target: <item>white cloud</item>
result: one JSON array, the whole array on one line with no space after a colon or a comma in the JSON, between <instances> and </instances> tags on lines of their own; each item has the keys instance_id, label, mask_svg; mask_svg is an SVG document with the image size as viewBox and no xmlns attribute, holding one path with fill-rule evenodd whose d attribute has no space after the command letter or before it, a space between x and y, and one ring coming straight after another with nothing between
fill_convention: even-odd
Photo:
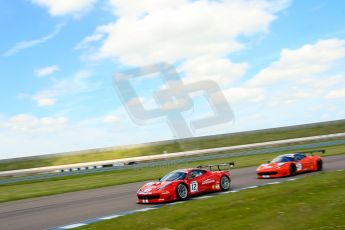
<instances>
[{"instance_id":1,"label":"white cloud","mask_svg":"<svg viewBox=\"0 0 345 230\"><path fill-rule=\"evenodd\" d=\"M134 2L135 1L117 0L110 0L109 2L113 9L113 13L118 16L122 18L133 18L135 19L141 16L146 13L150 13L169 9L174 9L178 8L182 5L183 5L189 2L186 0L167 0L163 1L155 0L145 0Z\"/></svg>"},{"instance_id":2,"label":"white cloud","mask_svg":"<svg viewBox=\"0 0 345 230\"><path fill-rule=\"evenodd\" d=\"M224 94L231 104L232 103L240 103L247 104L250 102L260 102L265 98L264 91L262 88L239 87L238 87L236 88L230 88L226 90L223 91Z\"/></svg>"},{"instance_id":3,"label":"white cloud","mask_svg":"<svg viewBox=\"0 0 345 230\"><path fill-rule=\"evenodd\" d=\"M56 103L56 99L50 98L37 98L37 101L36 99L38 106L47 106L54 105Z\"/></svg>"},{"instance_id":4,"label":"white cloud","mask_svg":"<svg viewBox=\"0 0 345 230\"><path fill-rule=\"evenodd\" d=\"M51 65L53 66L48 66L37 69L34 71L36 76L41 77L47 76L52 74L59 70L59 67L56 65Z\"/></svg>"},{"instance_id":5,"label":"white cloud","mask_svg":"<svg viewBox=\"0 0 345 230\"><path fill-rule=\"evenodd\" d=\"M0 127L9 129L9 130L22 133L45 133L54 132L62 129L67 125L68 119L64 117L41 117L41 118L28 114L20 114L9 118L6 120L0 120Z\"/></svg>"},{"instance_id":6,"label":"white cloud","mask_svg":"<svg viewBox=\"0 0 345 230\"><path fill-rule=\"evenodd\" d=\"M218 58L218 59L211 57L207 57L203 56L187 60L181 67L181 71L185 71L187 74L184 80L187 82L193 82L201 80L211 80L215 81L219 83L223 86L233 82L237 80L244 75L247 69L247 63L232 63L229 59L223 58Z\"/></svg>"},{"instance_id":7,"label":"white cloud","mask_svg":"<svg viewBox=\"0 0 345 230\"><path fill-rule=\"evenodd\" d=\"M94 34L85 38L75 46L75 49L78 50L80 49L84 49L88 48L90 43L94 42L99 41L103 38L104 34Z\"/></svg>"},{"instance_id":8,"label":"white cloud","mask_svg":"<svg viewBox=\"0 0 345 230\"><path fill-rule=\"evenodd\" d=\"M345 98L345 88L343 89L339 89L333 90L327 94L325 98L328 99L336 99Z\"/></svg>"},{"instance_id":9,"label":"white cloud","mask_svg":"<svg viewBox=\"0 0 345 230\"><path fill-rule=\"evenodd\" d=\"M335 39L329 39L325 40L320 40L314 44L308 44L294 50L285 49L281 50L280 59L261 71L250 80L249 84L255 86L260 86L273 84L277 82L288 81L302 81L310 78L314 78L320 74L325 72L331 68L337 61L345 57L345 40Z\"/></svg>"},{"instance_id":10,"label":"white cloud","mask_svg":"<svg viewBox=\"0 0 345 230\"><path fill-rule=\"evenodd\" d=\"M284 105L285 106L289 104L294 104L303 102L308 106L307 100L310 99L314 99L318 98L322 95L322 91L310 87L296 86L292 86L290 85L285 88L275 91L270 94L270 99L268 103L269 104L273 107L280 106ZM269 91L269 88L266 90Z\"/></svg>"},{"instance_id":11,"label":"white cloud","mask_svg":"<svg viewBox=\"0 0 345 230\"><path fill-rule=\"evenodd\" d=\"M341 40L333 37L332 39L320 40L313 44L307 44L293 50L287 49L283 49L278 60L272 63L267 67L262 70L245 84L246 87L257 87L263 89L269 99L266 103L273 107L290 105L304 103L306 108L314 100L321 100L325 98L335 98L342 93L333 90L340 85L344 85L345 81L341 68L343 62L345 57L345 40Z\"/></svg>"},{"instance_id":12,"label":"white cloud","mask_svg":"<svg viewBox=\"0 0 345 230\"><path fill-rule=\"evenodd\" d=\"M116 23L110 24L99 29L108 35L104 43L98 52L97 57L102 58L108 58L115 57L120 59L123 63L133 65L142 65L148 63L154 63L164 61L172 63L186 58L197 57L205 55L221 57L228 53L239 50L243 47L235 38L242 34L249 34L261 31L266 31L269 24L274 18L272 14L268 12L266 4L248 5L239 2L227 3L199 1L195 2L180 1L180 4L175 4L171 8L169 3L166 8L164 3L160 3L161 7L152 10L150 4L143 8L140 13L147 13L146 17L134 19L126 15L118 19ZM127 7L127 3L119 1L118 9L121 11L123 7ZM150 3L158 1L147 1Z\"/></svg>"},{"instance_id":13,"label":"white cloud","mask_svg":"<svg viewBox=\"0 0 345 230\"><path fill-rule=\"evenodd\" d=\"M98 89L101 83L93 83L89 82L88 78L92 77L92 73L87 71L78 71L73 77L65 79L60 79L55 81L53 85L47 89L39 91L32 96L32 97L36 102L38 106L43 106L52 105L56 103L57 99L65 96L78 94L79 93L92 91Z\"/></svg>"},{"instance_id":14,"label":"white cloud","mask_svg":"<svg viewBox=\"0 0 345 230\"><path fill-rule=\"evenodd\" d=\"M21 51L46 42L52 39L59 34L61 30L64 25L65 24L61 23L56 26L53 32L43 37L37 39L25 41L22 41L17 43L11 48L4 53L3 56L11 56L16 54Z\"/></svg>"},{"instance_id":15,"label":"white cloud","mask_svg":"<svg viewBox=\"0 0 345 230\"><path fill-rule=\"evenodd\" d=\"M266 33L270 24L276 17L276 13L289 6L289 1L203 1L169 0L165 1L151 0L145 0L134 2L122 0L112 0L113 12L118 17L115 22L98 27L94 34L83 40L99 39L101 33L103 37L102 44L95 53L90 55L89 59L113 58L126 65L139 66L160 62L166 62L171 63L182 62L182 68L186 73L187 79L213 79L221 84L232 82L242 76L247 67L246 63L234 63L226 57L231 53L241 50L246 46L239 41L238 36L250 36L260 33Z\"/></svg>"},{"instance_id":16,"label":"white cloud","mask_svg":"<svg viewBox=\"0 0 345 230\"><path fill-rule=\"evenodd\" d=\"M70 14L76 15L77 16L93 7L93 5L98 1L96 0L32 0L32 2L40 6L47 8L49 12L52 16L60 16Z\"/></svg>"},{"instance_id":17,"label":"white cloud","mask_svg":"<svg viewBox=\"0 0 345 230\"><path fill-rule=\"evenodd\" d=\"M47 116L41 117L28 114L19 114L12 117L8 117L0 116L0 158L7 158L20 157L32 155L53 153L78 150L130 144L144 142L152 141L151 137L157 140L161 140L168 139L171 135L167 127L162 124L158 124L158 126L136 126L129 120L128 115L124 109L120 109L103 116L86 119L79 119L72 122L67 117L61 116ZM104 117L109 115L116 116L122 122L108 123L104 123Z\"/></svg>"},{"instance_id":18,"label":"white cloud","mask_svg":"<svg viewBox=\"0 0 345 230\"><path fill-rule=\"evenodd\" d=\"M139 106L143 106L146 110L155 109L157 108L157 105L155 101L152 97L148 98L149 97L135 97L127 101L128 106L132 107L133 108Z\"/></svg>"},{"instance_id":19,"label":"white cloud","mask_svg":"<svg viewBox=\"0 0 345 230\"><path fill-rule=\"evenodd\" d=\"M332 87L336 86L340 84L344 84L345 82L345 76L342 74L337 74L335 75L326 75L326 77L322 76L323 77L318 77L310 78L300 79L302 84L305 85L311 86L312 88L319 89L323 89Z\"/></svg>"},{"instance_id":20,"label":"white cloud","mask_svg":"<svg viewBox=\"0 0 345 230\"><path fill-rule=\"evenodd\" d=\"M104 116L102 120L104 123L108 123L108 124L117 122L119 121L119 117L117 115L111 114L110 115Z\"/></svg>"}]
</instances>

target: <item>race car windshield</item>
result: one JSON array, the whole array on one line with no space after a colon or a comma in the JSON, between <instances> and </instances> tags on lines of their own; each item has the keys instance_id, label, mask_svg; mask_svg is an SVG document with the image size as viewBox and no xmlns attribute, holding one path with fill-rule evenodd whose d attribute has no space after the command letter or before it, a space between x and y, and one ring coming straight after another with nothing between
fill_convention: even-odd
<instances>
[{"instance_id":1,"label":"race car windshield","mask_svg":"<svg viewBox=\"0 0 345 230\"><path fill-rule=\"evenodd\" d=\"M185 172L177 171L178 172L174 171L176 172L172 172L166 175L162 178L160 179L161 183L163 181L167 181L182 180L185 178L186 174Z\"/></svg>"},{"instance_id":2,"label":"race car windshield","mask_svg":"<svg viewBox=\"0 0 345 230\"><path fill-rule=\"evenodd\" d=\"M294 157L288 156L279 156L277 157L270 162L272 163L276 163L287 162L294 161Z\"/></svg>"}]
</instances>

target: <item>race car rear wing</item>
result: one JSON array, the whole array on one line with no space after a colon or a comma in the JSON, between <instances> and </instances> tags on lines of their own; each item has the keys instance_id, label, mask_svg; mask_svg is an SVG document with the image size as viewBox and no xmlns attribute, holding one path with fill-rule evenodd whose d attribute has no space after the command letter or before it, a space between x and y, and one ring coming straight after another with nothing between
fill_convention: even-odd
<instances>
[{"instance_id":1,"label":"race car rear wing","mask_svg":"<svg viewBox=\"0 0 345 230\"><path fill-rule=\"evenodd\" d=\"M235 163L233 162L228 162L230 163L225 163L209 165L201 165L196 168L202 169L200 168L207 168L211 171L223 171L227 169L229 169L235 166ZM222 168L222 167L226 167L227 168Z\"/></svg>"},{"instance_id":2,"label":"race car rear wing","mask_svg":"<svg viewBox=\"0 0 345 230\"><path fill-rule=\"evenodd\" d=\"M323 154L327 151L325 150L310 150L312 151L307 151L299 152L297 153L308 154L313 155L315 153L319 153Z\"/></svg>"}]
</instances>

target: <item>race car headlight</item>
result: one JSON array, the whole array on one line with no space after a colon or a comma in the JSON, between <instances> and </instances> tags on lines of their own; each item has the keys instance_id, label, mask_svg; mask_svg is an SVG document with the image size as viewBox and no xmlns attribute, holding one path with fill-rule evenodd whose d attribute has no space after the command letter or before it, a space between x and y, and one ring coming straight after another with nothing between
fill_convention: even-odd
<instances>
[{"instance_id":1,"label":"race car headlight","mask_svg":"<svg viewBox=\"0 0 345 230\"><path fill-rule=\"evenodd\" d=\"M167 184L159 188L158 190L160 190L160 191L166 188L172 184L170 183Z\"/></svg>"}]
</instances>

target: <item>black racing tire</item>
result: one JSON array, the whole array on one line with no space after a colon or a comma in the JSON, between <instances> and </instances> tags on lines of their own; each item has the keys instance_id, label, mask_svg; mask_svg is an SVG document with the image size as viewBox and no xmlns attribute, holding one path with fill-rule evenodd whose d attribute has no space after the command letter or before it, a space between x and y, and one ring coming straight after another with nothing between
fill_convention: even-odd
<instances>
[{"instance_id":1,"label":"black racing tire","mask_svg":"<svg viewBox=\"0 0 345 230\"><path fill-rule=\"evenodd\" d=\"M323 169L323 163L321 159L320 158L317 162L317 171L322 171Z\"/></svg>"},{"instance_id":2,"label":"black racing tire","mask_svg":"<svg viewBox=\"0 0 345 230\"><path fill-rule=\"evenodd\" d=\"M226 176L222 176L220 179L220 187L222 191L226 191L230 189L230 178Z\"/></svg>"},{"instance_id":3,"label":"black racing tire","mask_svg":"<svg viewBox=\"0 0 345 230\"><path fill-rule=\"evenodd\" d=\"M297 169L295 164L291 164L290 167L290 176L295 176L297 173Z\"/></svg>"},{"instance_id":4,"label":"black racing tire","mask_svg":"<svg viewBox=\"0 0 345 230\"><path fill-rule=\"evenodd\" d=\"M176 190L176 194L177 200L183 200L187 199L188 195L188 190L186 185L182 183L181 183L177 185Z\"/></svg>"}]
</instances>

